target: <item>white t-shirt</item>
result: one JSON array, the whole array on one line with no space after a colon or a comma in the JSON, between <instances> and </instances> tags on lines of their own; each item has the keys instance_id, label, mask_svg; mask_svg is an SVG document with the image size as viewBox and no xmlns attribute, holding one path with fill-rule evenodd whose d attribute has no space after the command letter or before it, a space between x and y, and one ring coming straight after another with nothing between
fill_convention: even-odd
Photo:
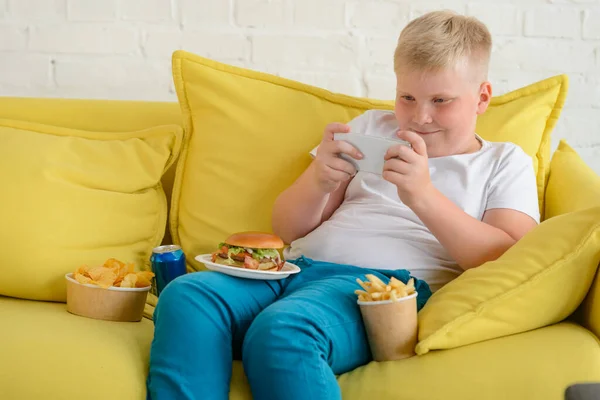
<instances>
[{"instance_id":1,"label":"white t-shirt","mask_svg":"<svg viewBox=\"0 0 600 400\"><path fill-rule=\"evenodd\" d=\"M461 274L462 270L445 249L411 209L402 203L398 196L396 186L386 181L379 175L359 171L347 188L343 202L330 218L304 237L293 241L285 253L286 259L293 259L303 256L316 260L376 269L408 269L414 277L427 281L433 292ZM497 208L509 208L525 213L538 222L540 217L535 176L531 158L516 144L488 142L478 137L483 147L475 153L449 156L429 159L429 170L432 183L442 193L472 217L482 221L485 210ZM395 137L398 127L393 111L371 110L349 122L352 132L383 137ZM315 157L316 148L310 153Z\"/></svg>"}]
</instances>

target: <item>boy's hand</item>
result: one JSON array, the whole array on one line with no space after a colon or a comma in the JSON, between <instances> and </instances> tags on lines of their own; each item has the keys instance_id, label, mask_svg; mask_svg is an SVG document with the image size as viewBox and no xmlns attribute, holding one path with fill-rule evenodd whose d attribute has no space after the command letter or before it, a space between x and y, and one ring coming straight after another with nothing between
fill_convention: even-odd
<instances>
[{"instance_id":1,"label":"boy's hand","mask_svg":"<svg viewBox=\"0 0 600 400\"><path fill-rule=\"evenodd\" d=\"M408 141L412 146L412 148L404 145L395 145L388 150L385 156L385 160L383 175L384 179L396 185L398 190L398 194L402 202L411 208L422 198L430 193L433 186L431 182L429 172L427 151L425 142L417 133L410 131L399 131L397 135L399 138Z\"/></svg>"},{"instance_id":2,"label":"boy's hand","mask_svg":"<svg viewBox=\"0 0 600 400\"><path fill-rule=\"evenodd\" d=\"M339 157L339 154L344 153L358 160L364 156L353 146L345 141L334 141L334 133L347 133L351 130L349 126L341 123L331 123L325 127L322 141L318 148L315 163L316 168L315 173L318 185L326 193L330 193L337 189L341 183L350 179L356 174L356 169L351 163Z\"/></svg>"}]
</instances>

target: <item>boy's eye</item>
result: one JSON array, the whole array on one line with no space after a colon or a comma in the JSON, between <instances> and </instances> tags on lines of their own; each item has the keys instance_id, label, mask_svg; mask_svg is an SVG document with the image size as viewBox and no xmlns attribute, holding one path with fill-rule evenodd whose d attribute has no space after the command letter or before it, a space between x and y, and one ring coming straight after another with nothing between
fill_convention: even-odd
<instances>
[{"instance_id":1,"label":"boy's eye","mask_svg":"<svg viewBox=\"0 0 600 400\"><path fill-rule=\"evenodd\" d=\"M434 103L445 103L446 101L445 99L437 98L435 100L434 98Z\"/></svg>"},{"instance_id":2,"label":"boy's eye","mask_svg":"<svg viewBox=\"0 0 600 400\"><path fill-rule=\"evenodd\" d=\"M407 95L401 97L404 98L402 99L409 101L413 101L414 99L414 97Z\"/></svg>"}]
</instances>

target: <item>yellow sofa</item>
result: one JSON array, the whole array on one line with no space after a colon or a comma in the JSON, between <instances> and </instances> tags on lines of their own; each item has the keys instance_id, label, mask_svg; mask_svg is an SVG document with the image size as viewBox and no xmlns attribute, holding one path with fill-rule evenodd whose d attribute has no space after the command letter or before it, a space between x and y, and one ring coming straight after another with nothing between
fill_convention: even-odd
<instances>
[{"instance_id":1,"label":"yellow sofa","mask_svg":"<svg viewBox=\"0 0 600 400\"><path fill-rule=\"evenodd\" d=\"M600 381L600 315L593 313L600 301L597 297L598 285L595 281L588 297L588 304L567 320L544 328L448 350L436 351L402 361L386 363L372 363L339 377L344 399L390 398L397 399L485 399L560 400L567 386L576 382ZM154 325L147 318L138 323L107 322L78 317L67 313L65 304L0 297L0 400L48 399L145 399L145 380ZM0 118L29 121L87 130L122 131L141 129L164 124L182 124L180 106L176 103L12 98L0 98ZM250 393L240 363L235 363L231 388L231 399L251 399ZM173 183L174 167L162 179L168 196ZM171 242L168 232L164 241Z\"/></svg>"}]
</instances>

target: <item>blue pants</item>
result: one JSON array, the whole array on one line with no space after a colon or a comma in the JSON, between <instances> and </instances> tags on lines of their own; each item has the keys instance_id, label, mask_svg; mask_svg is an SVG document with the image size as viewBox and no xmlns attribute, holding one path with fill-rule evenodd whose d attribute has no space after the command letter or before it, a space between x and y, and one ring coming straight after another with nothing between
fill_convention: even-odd
<instances>
[{"instance_id":1,"label":"blue pants","mask_svg":"<svg viewBox=\"0 0 600 400\"><path fill-rule=\"evenodd\" d=\"M155 335L152 343L148 381L148 398L155 400L177 399L228 400L233 359L241 359L255 400L302 399L318 400L342 399L336 376L368 363L372 359L354 289L360 289L355 278L365 279L364 274L373 273L381 278L393 276L406 283L410 277L407 270L377 270L320 262L302 258L294 261L303 271L284 280L268 281L241 279L214 272L203 272L187 274L171 282L161 294L154 315ZM418 309L423 306L432 293L425 282L416 280Z\"/></svg>"}]
</instances>

